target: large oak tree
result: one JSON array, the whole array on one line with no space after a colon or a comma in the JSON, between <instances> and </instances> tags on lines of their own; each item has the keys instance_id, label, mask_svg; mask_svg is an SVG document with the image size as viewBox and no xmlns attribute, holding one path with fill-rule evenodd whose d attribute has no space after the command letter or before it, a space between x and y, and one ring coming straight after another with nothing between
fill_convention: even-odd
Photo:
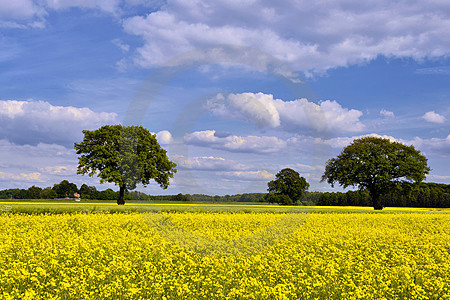
<instances>
[{"instance_id":1,"label":"large oak tree","mask_svg":"<svg viewBox=\"0 0 450 300\"><path fill-rule=\"evenodd\" d=\"M379 210L383 208L382 203L380 203L380 196L386 193L397 184L408 182L418 183L425 179L430 170L427 164L427 158L412 146L407 146L401 143L387 139L375 137L364 137L355 140L349 145L335 158L330 159L326 164L325 171L322 177L322 181L326 181L333 186L338 183L345 188L349 186L357 186L362 190L367 190L371 197L374 209Z\"/></svg>"},{"instance_id":2,"label":"large oak tree","mask_svg":"<svg viewBox=\"0 0 450 300\"><path fill-rule=\"evenodd\" d=\"M153 179L164 189L168 188L170 178L176 173L176 164L168 159L166 152L157 142L156 135L152 134L146 129L141 126L106 125L98 129L91 131L87 130L83 130L84 138L81 143L75 143L75 147L76 153L80 155L77 174L87 174L92 177L96 174L100 179L101 183L109 182L118 185L120 189L118 204L124 204L124 194L126 190L134 190L139 182L145 186Z\"/></svg>"}]
</instances>

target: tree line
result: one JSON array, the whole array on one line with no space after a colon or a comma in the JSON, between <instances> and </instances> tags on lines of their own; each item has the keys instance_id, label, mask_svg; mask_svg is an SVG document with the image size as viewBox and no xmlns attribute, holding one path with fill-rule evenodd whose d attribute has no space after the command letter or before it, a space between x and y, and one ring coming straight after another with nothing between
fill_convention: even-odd
<instances>
[{"instance_id":1,"label":"tree line","mask_svg":"<svg viewBox=\"0 0 450 300\"><path fill-rule=\"evenodd\" d=\"M26 189L19 189L19 188L0 190L0 199L57 199L74 198L74 194L78 193L83 200L117 200L121 191L115 191L109 188L105 190L99 190L94 186L89 186L83 183L79 189L75 183L72 183L67 180L64 180L50 187L41 188L34 185ZM221 196L215 195L214 196L201 194L184 194L180 193L176 195L149 195L143 192L137 191L126 191L124 195L125 200L160 201L166 201L221 202L262 202L267 193L246 193L242 194Z\"/></svg>"},{"instance_id":2,"label":"tree line","mask_svg":"<svg viewBox=\"0 0 450 300\"><path fill-rule=\"evenodd\" d=\"M421 183L417 185L398 185L389 192L382 195L380 198L382 205L388 207L426 207L441 208L450 207L450 185L446 184L432 183ZM322 193L317 205L324 206L372 206L372 201L369 192L365 190L356 190L358 191L337 192L329 193L331 192Z\"/></svg>"},{"instance_id":3,"label":"tree line","mask_svg":"<svg viewBox=\"0 0 450 300\"><path fill-rule=\"evenodd\" d=\"M67 180L64 180L52 187L41 188L34 185L26 189L10 189L0 190L0 199L57 199L74 198L76 193L80 194L81 199L110 200L117 200L120 193L109 188L108 189L99 191L95 186L89 186L83 183L79 189L76 184L72 183ZM148 194L137 191L131 191L126 193L125 198L129 200L152 200Z\"/></svg>"},{"instance_id":4,"label":"tree line","mask_svg":"<svg viewBox=\"0 0 450 300\"><path fill-rule=\"evenodd\" d=\"M399 185L388 193L384 194L381 198L382 206L391 207L430 207L439 208L450 207L450 185L446 184L432 183L421 183L417 185ZM120 192L109 189L99 191L95 186L90 186L83 184L79 189L76 184L72 183L67 180L64 180L52 187L41 188L33 185L27 189L6 189L0 191L0 199L44 199L73 198L75 192L79 193L84 200L117 200ZM225 202L272 203L287 204L274 201L271 193L247 193L221 196L217 195L193 194L161 195L149 195L143 192L135 191L127 191L124 196L125 200L152 201L181 201L204 202L214 202L221 203ZM351 190L346 192L332 192L304 191L296 202L288 203L294 205L315 206L373 206L369 192L365 190Z\"/></svg>"}]
</instances>

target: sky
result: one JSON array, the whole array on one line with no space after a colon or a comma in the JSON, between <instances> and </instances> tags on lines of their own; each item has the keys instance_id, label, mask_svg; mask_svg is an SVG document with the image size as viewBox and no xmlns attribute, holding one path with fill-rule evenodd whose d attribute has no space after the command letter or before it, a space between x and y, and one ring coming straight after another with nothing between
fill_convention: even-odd
<instances>
[{"instance_id":1,"label":"sky","mask_svg":"<svg viewBox=\"0 0 450 300\"><path fill-rule=\"evenodd\" d=\"M135 0L0 0L0 189L52 186L65 179L80 186L84 183L102 189L119 189L113 184L99 184L99 179L76 174L78 159L73 146L83 138L82 130L94 130L106 124L141 125L157 135L158 140L178 169L168 189L163 191L156 182L137 189L150 194L200 193L214 195L266 192L268 182L283 168L293 168L310 183L310 191L342 191L320 181L327 160L337 155L356 138L369 135L384 137L414 146L426 156L432 170L425 181L450 184L450 2L441 0L427 1L368 1L346 0L304 1L225 0L221 1L185 0L151 1Z\"/></svg>"}]
</instances>

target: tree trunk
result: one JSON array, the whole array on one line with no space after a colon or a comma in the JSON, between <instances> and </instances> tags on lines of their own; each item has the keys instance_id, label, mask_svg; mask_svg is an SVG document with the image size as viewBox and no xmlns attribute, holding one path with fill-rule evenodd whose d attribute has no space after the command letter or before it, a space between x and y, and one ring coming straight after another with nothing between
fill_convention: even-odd
<instances>
[{"instance_id":1,"label":"tree trunk","mask_svg":"<svg viewBox=\"0 0 450 300\"><path fill-rule=\"evenodd\" d=\"M124 197L125 190L125 186L120 186L120 190L119 199L117 200L117 204L119 205L123 205L125 204Z\"/></svg>"},{"instance_id":2,"label":"tree trunk","mask_svg":"<svg viewBox=\"0 0 450 300\"><path fill-rule=\"evenodd\" d=\"M380 194L375 192L376 193L370 193L372 199L373 207L374 205L374 210L382 210L383 208L380 201Z\"/></svg>"}]
</instances>

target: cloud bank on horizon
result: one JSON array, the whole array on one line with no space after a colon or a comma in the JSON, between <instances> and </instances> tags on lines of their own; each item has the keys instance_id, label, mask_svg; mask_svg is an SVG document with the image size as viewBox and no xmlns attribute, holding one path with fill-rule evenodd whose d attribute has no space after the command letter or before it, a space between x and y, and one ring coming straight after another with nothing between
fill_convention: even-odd
<instances>
[{"instance_id":1,"label":"cloud bank on horizon","mask_svg":"<svg viewBox=\"0 0 450 300\"><path fill-rule=\"evenodd\" d=\"M0 2L0 55L1 69L0 82L6 89L0 99L0 189L18 186L52 185L65 176L74 182L96 184L96 180L75 176L76 158L72 144L81 139L83 130L122 122L126 105L145 75L162 66L175 67L186 60L176 58L195 49L208 49L208 65L192 68L189 79L170 82L166 88L170 91L152 104L150 121L145 124L178 164L180 171L169 193L198 191L200 185L208 186L205 192L222 194L246 191L265 191L265 182L282 168L288 166L302 166L312 184L311 189L329 189L319 182L321 168L317 167L357 137L369 135L382 136L415 146L428 156L433 170L430 177L450 184L447 171L450 167L449 94L445 78L449 73L450 33L450 3L443 1L392 2L387 0L362 2L354 0L317 2L305 1L187 1L179 0L157 1L127 0L18 0ZM186 106L188 99L203 93L209 95L194 126L181 135L172 126L180 107ZM320 91L318 99L287 95L262 72L270 72L316 87ZM420 89L419 101L399 92L406 64L413 66L410 88ZM387 67L393 61L397 89L376 85L384 79L371 74ZM366 77L365 90L356 84L350 88L339 87L337 83L359 82ZM195 172L197 183L180 178L186 171ZM222 51L224 46L242 47L242 51L232 52ZM231 66L227 65L231 55L240 55ZM58 16L64 16L70 23L58 24ZM369 101L363 99L372 93L380 97ZM54 43L50 49L39 48L47 43ZM254 81L230 80L233 76ZM382 99L395 91L396 98ZM176 153L181 146L190 152ZM160 193L160 189L150 186L150 191ZM347 90L354 90L362 95L356 96ZM390 62L379 62L381 56Z\"/></svg>"}]
</instances>

